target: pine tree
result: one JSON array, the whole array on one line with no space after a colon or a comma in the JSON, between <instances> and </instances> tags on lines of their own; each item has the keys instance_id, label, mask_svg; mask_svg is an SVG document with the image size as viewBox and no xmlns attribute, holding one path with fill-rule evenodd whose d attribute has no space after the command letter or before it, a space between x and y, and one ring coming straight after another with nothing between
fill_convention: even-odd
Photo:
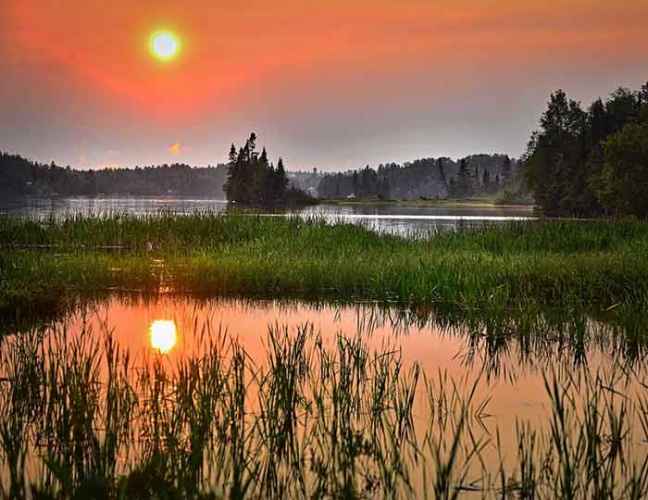
<instances>
[{"instance_id":1,"label":"pine tree","mask_svg":"<svg viewBox=\"0 0 648 500\"><path fill-rule=\"evenodd\" d=\"M488 169L485 169L483 173L482 180L482 184L484 188L484 189L487 193L490 189L490 173Z\"/></svg>"},{"instance_id":2,"label":"pine tree","mask_svg":"<svg viewBox=\"0 0 648 500\"><path fill-rule=\"evenodd\" d=\"M230 149L227 177L225 185L225 192L228 200L247 205L268 205L283 204L289 201L288 179L282 158L280 158L276 169L269 160L267 151L264 147L260 155L256 151L256 136L253 132L244 145L237 153L234 144ZM297 201L308 201L308 195L291 188L290 195Z\"/></svg>"},{"instance_id":3,"label":"pine tree","mask_svg":"<svg viewBox=\"0 0 648 500\"><path fill-rule=\"evenodd\" d=\"M239 187L240 183L238 165L239 156L237 153L235 145L233 143L230 149L228 167L226 181L223 188L227 198L231 200L238 200L240 197L240 192Z\"/></svg>"},{"instance_id":4,"label":"pine tree","mask_svg":"<svg viewBox=\"0 0 648 500\"><path fill-rule=\"evenodd\" d=\"M465 158L460 160L460 164L455 184L454 183L453 197L458 198L466 198L472 196L473 192L473 184L470 172L467 165L467 161Z\"/></svg>"},{"instance_id":5,"label":"pine tree","mask_svg":"<svg viewBox=\"0 0 648 500\"><path fill-rule=\"evenodd\" d=\"M512 164L511 160L507 154L504 159L502 167L501 172L502 173L501 178L503 182L507 181L511 176L512 170Z\"/></svg>"},{"instance_id":6,"label":"pine tree","mask_svg":"<svg viewBox=\"0 0 648 500\"><path fill-rule=\"evenodd\" d=\"M436 165L439 173L439 175L444 184L447 186L447 181L442 159L438 158L436 161Z\"/></svg>"},{"instance_id":7,"label":"pine tree","mask_svg":"<svg viewBox=\"0 0 648 500\"><path fill-rule=\"evenodd\" d=\"M275 175L274 192L275 198L280 200L285 198L286 192L288 185L288 181L282 158L279 158Z\"/></svg>"}]
</instances>

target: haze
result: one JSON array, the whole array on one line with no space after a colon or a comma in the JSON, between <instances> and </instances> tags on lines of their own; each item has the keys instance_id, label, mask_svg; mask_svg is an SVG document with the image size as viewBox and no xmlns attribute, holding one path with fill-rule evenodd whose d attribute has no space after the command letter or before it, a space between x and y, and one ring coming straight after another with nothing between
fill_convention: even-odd
<instances>
[{"instance_id":1,"label":"haze","mask_svg":"<svg viewBox=\"0 0 648 500\"><path fill-rule=\"evenodd\" d=\"M118 0L103 2L40 0L4 0L0 13L0 110L0 149L37 159L82 168L180 162L201 165L225 162L229 144L257 131L262 143L283 156L289 169L312 168L338 170L431 156L497 152L520 155L552 89L564 88L570 95L587 103L620 83L635 88L645 82L648 46L645 28L648 17L648 0L605 1L601 0L352 0L246 2ZM150 56L148 42L151 33L161 29L173 30L182 39L182 53L166 64Z\"/></svg>"}]
</instances>

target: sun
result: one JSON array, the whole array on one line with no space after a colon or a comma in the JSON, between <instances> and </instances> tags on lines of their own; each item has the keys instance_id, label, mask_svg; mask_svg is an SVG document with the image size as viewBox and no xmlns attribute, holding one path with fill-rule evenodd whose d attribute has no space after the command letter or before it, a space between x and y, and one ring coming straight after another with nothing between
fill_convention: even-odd
<instances>
[{"instance_id":1,"label":"sun","mask_svg":"<svg viewBox=\"0 0 648 500\"><path fill-rule=\"evenodd\" d=\"M164 354L168 353L173 349L177 342L177 330L175 322L171 320L157 320L152 322L150 329L150 342L152 348Z\"/></svg>"},{"instance_id":2,"label":"sun","mask_svg":"<svg viewBox=\"0 0 648 500\"><path fill-rule=\"evenodd\" d=\"M150 36L149 43L149 47L152 55L159 60L164 62L172 60L179 54L181 47L181 42L178 36L174 33L170 31L156 31Z\"/></svg>"}]
</instances>

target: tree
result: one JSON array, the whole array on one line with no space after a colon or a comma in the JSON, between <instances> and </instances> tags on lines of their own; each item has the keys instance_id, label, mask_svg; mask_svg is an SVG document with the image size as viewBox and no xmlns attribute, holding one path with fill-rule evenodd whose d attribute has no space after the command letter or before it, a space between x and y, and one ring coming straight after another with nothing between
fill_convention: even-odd
<instances>
[{"instance_id":1,"label":"tree","mask_svg":"<svg viewBox=\"0 0 648 500\"><path fill-rule=\"evenodd\" d=\"M274 195L276 199L280 200L284 198L286 193L286 190L288 186L288 181L284 165L282 158L279 158L276 172L274 175Z\"/></svg>"},{"instance_id":2,"label":"tree","mask_svg":"<svg viewBox=\"0 0 648 500\"><path fill-rule=\"evenodd\" d=\"M482 183L486 192L490 191L490 173L488 169L485 169L482 178Z\"/></svg>"},{"instance_id":3,"label":"tree","mask_svg":"<svg viewBox=\"0 0 648 500\"><path fill-rule=\"evenodd\" d=\"M239 154L238 156L235 145L232 143L228 158L229 158L227 175L224 190L229 200L230 199L236 199L240 198L241 191L240 190L240 176L237 170Z\"/></svg>"},{"instance_id":4,"label":"tree","mask_svg":"<svg viewBox=\"0 0 648 500\"><path fill-rule=\"evenodd\" d=\"M628 89L621 87L612 93L606 105L606 109L609 125L609 132L614 133L622 129L625 124L638 118L640 113L641 103L641 96L640 92L635 93Z\"/></svg>"},{"instance_id":5,"label":"tree","mask_svg":"<svg viewBox=\"0 0 648 500\"><path fill-rule=\"evenodd\" d=\"M558 91L552 94L548 107L541 120L541 129L532 135L524 162L528 182L538 203L547 215L598 216L605 211L624 212L622 199L612 203L613 199L628 190L621 188L623 181L614 177L620 175L627 180L627 176L621 173L616 165L627 164L628 159L622 160L618 148L612 160L607 149L609 140L614 136L616 141L625 141L629 147L633 141L636 147L638 130L626 130L626 126L648 123L648 83L636 92L621 87L613 92L605 103L600 99L595 100L586 112L581 109L579 103L568 99L564 92ZM617 136L623 130L623 135Z\"/></svg>"},{"instance_id":6,"label":"tree","mask_svg":"<svg viewBox=\"0 0 648 500\"><path fill-rule=\"evenodd\" d=\"M463 198L471 196L473 193L473 184L472 177L467 165L467 161L465 158L460 160L460 164L455 183L453 185L452 196L456 198Z\"/></svg>"},{"instance_id":7,"label":"tree","mask_svg":"<svg viewBox=\"0 0 648 500\"><path fill-rule=\"evenodd\" d=\"M260 155L256 150L256 134L252 133L244 145L237 153L234 145L230 150L230 161L228 165L227 180L225 184L225 192L228 200L246 205L255 205L264 206L284 204L291 202L300 203L312 202L311 198L304 193L288 187L288 180L283 161L280 157L276 170L269 160L267 151L264 147Z\"/></svg>"},{"instance_id":8,"label":"tree","mask_svg":"<svg viewBox=\"0 0 648 500\"><path fill-rule=\"evenodd\" d=\"M640 105L643 106L647 106L648 104L648 82L641 87L641 88L639 92L639 97Z\"/></svg>"},{"instance_id":9,"label":"tree","mask_svg":"<svg viewBox=\"0 0 648 500\"><path fill-rule=\"evenodd\" d=\"M641 217L648 217L648 164L648 123L629 123L620 131L610 137L604 144L604 165L597 195L602 205L611 213L617 215L633 215Z\"/></svg>"},{"instance_id":10,"label":"tree","mask_svg":"<svg viewBox=\"0 0 648 500\"><path fill-rule=\"evenodd\" d=\"M511 178L512 170L512 164L511 160L508 155L504 158L501 171L501 177L504 182Z\"/></svg>"},{"instance_id":11,"label":"tree","mask_svg":"<svg viewBox=\"0 0 648 500\"><path fill-rule=\"evenodd\" d=\"M444 167L442 158L438 158L436 162L437 168L439 172L439 175L442 181L447 185L447 180Z\"/></svg>"},{"instance_id":12,"label":"tree","mask_svg":"<svg viewBox=\"0 0 648 500\"><path fill-rule=\"evenodd\" d=\"M568 99L564 91L560 90L551 95L547 110L541 118L541 131L532 136L527 154L526 167L527 178L537 201L547 215L582 215L581 205L584 198L592 198L591 193L587 193L588 188L586 180L582 173L587 157L586 143L587 115L581 110L580 103Z\"/></svg>"}]
</instances>

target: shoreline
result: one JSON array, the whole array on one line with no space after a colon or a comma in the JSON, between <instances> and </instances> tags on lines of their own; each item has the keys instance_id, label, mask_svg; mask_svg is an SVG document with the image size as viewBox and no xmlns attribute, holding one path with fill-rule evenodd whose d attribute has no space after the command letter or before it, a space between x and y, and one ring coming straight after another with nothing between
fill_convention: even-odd
<instances>
[{"instance_id":1,"label":"shoreline","mask_svg":"<svg viewBox=\"0 0 648 500\"><path fill-rule=\"evenodd\" d=\"M517 204L513 203L499 204L491 200L481 199L423 200L419 199L407 200L347 199L325 199L323 198L318 200L320 205L327 205L350 206L360 205L383 206L406 207L433 208L479 209L487 209L491 210L504 209L513 209L526 210L533 212L538 206L531 204Z\"/></svg>"}]
</instances>

